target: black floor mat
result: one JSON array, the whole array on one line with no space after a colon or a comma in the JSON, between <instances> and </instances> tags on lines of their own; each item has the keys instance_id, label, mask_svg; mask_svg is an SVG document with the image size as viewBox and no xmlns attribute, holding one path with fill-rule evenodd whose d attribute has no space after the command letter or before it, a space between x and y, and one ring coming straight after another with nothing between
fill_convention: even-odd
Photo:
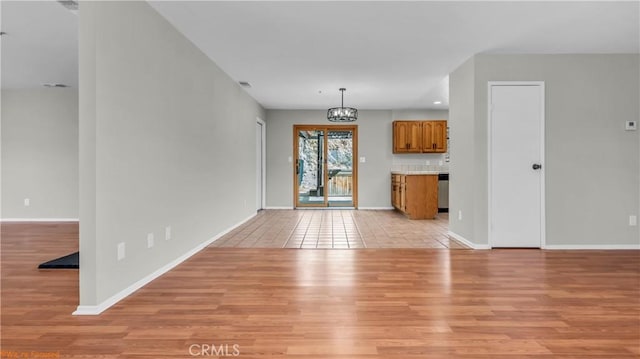
<instances>
[{"instance_id":1,"label":"black floor mat","mask_svg":"<svg viewBox=\"0 0 640 359\"><path fill-rule=\"evenodd\" d=\"M43 263L38 266L39 269L79 269L79 252L77 252Z\"/></svg>"}]
</instances>

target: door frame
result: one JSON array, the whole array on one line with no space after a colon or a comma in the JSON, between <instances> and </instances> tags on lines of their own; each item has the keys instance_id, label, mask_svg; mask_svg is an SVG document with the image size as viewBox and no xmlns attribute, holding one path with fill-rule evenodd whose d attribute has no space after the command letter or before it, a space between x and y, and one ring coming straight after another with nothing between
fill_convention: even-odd
<instances>
[{"instance_id":1,"label":"door frame","mask_svg":"<svg viewBox=\"0 0 640 359\"><path fill-rule=\"evenodd\" d=\"M352 148L352 155L353 159L352 170L352 180L353 184L352 197L353 208L358 209L358 164L359 160L358 153L358 125L350 125L298 124L293 124L293 157L292 165L293 187L293 209L310 208L334 208L338 209L343 208L352 208L350 207L343 207L337 206L333 207L329 207L327 199L329 194L325 194L325 202L320 205L314 205L298 206L298 176L296 172L298 160L298 131L303 130L323 130L325 134L323 140L325 145L323 146L324 150L324 183L328 182L328 171L326 171L326 156L328 139L327 132L334 130L349 130L353 131Z\"/></svg>"},{"instance_id":2,"label":"door frame","mask_svg":"<svg viewBox=\"0 0 640 359\"><path fill-rule=\"evenodd\" d=\"M493 177L492 168L492 128L492 92L491 90L493 86L538 86L541 92L541 107L540 112L541 116L540 123L541 144L540 149L540 160L542 164L540 171L540 206L541 210L540 217L540 232L541 236L540 241L540 249L546 248L546 188L545 190L546 176L545 143L545 123L546 119L545 106L545 81L488 81L487 90L487 165L488 181L487 185L488 193L487 223L488 227L488 244L489 248L493 248L492 243L493 234L492 225L492 206L493 202L492 183Z\"/></svg>"},{"instance_id":3,"label":"door frame","mask_svg":"<svg viewBox=\"0 0 640 359\"><path fill-rule=\"evenodd\" d=\"M260 208L257 208L258 211L266 208L266 122L259 117L256 117L256 124L261 126L261 143L256 145L256 147L260 146L260 159L256 159L256 165L260 160L261 166L261 172L256 174L256 183L261 183L261 189ZM256 200L258 195L256 194Z\"/></svg>"}]
</instances>

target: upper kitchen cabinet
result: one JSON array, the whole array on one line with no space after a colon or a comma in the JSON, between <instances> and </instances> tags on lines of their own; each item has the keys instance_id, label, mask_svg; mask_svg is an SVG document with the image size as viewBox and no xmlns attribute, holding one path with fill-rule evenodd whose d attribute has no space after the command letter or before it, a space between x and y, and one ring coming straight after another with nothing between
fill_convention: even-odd
<instances>
[{"instance_id":1,"label":"upper kitchen cabinet","mask_svg":"<svg viewBox=\"0 0 640 359\"><path fill-rule=\"evenodd\" d=\"M393 153L445 153L447 150L447 121L443 120L433 120L429 121L393 121Z\"/></svg>"},{"instance_id":2,"label":"upper kitchen cabinet","mask_svg":"<svg viewBox=\"0 0 640 359\"><path fill-rule=\"evenodd\" d=\"M421 124L419 121L393 121L393 153L418 153L422 152L422 138L423 134Z\"/></svg>"},{"instance_id":3,"label":"upper kitchen cabinet","mask_svg":"<svg viewBox=\"0 0 640 359\"><path fill-rule=\"evenodd\" d=\"M422 130L423 132L422 137L423 141L422 146L422 152L427 153L445 153L447 150L447 121L438 120L436 121L428 121L422 122Z\"/></svg>"}]
</instances>

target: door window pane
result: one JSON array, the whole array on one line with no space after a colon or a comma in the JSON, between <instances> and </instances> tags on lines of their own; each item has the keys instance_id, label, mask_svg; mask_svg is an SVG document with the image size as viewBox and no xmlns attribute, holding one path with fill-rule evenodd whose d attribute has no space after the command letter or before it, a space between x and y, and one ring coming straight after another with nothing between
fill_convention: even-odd
<instances>
[{"instance_id":1,"label":"door window pane","mask_svg":"<svg viewBox=\"0 0 640 359\"><path fill-rule=\"evenodd\" d=\"M324 131L320 130L303 130L298 132L298 156L297 171L299 204L324 204L324 168L323 164L324 150Z\"/></svg>"},{"instance_id":2,"label":"door window pane","mask_svg":"<svg viewBox=\"0 0 640 359\"><path fill-rule=\"evenodd\" d=\"M327 167L328 173L327 192L329 206L353 206L353 130L332 130L328 131L327 144Z\"/></svg>"}]
</instances>

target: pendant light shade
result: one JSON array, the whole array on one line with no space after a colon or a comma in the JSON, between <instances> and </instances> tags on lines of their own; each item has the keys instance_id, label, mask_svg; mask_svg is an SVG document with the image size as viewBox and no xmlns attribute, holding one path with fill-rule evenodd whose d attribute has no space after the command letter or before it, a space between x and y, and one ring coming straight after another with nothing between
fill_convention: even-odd
<instances>
[{"instance_id":1,"label":"pendant light shade","mask_svg":"<svg viewBox=\"0 0 640 359\"><path fill-rule=\"evenodd\" d=\"M346 88L340 88L339 90L342 94L342 102L341 107L337 107L328 109L327 114L327 119L331 122L353 122L357 120L358 113L357 109L349 107L344 107L344 91L346 91Z\"/></svg>"}]
</instances>

